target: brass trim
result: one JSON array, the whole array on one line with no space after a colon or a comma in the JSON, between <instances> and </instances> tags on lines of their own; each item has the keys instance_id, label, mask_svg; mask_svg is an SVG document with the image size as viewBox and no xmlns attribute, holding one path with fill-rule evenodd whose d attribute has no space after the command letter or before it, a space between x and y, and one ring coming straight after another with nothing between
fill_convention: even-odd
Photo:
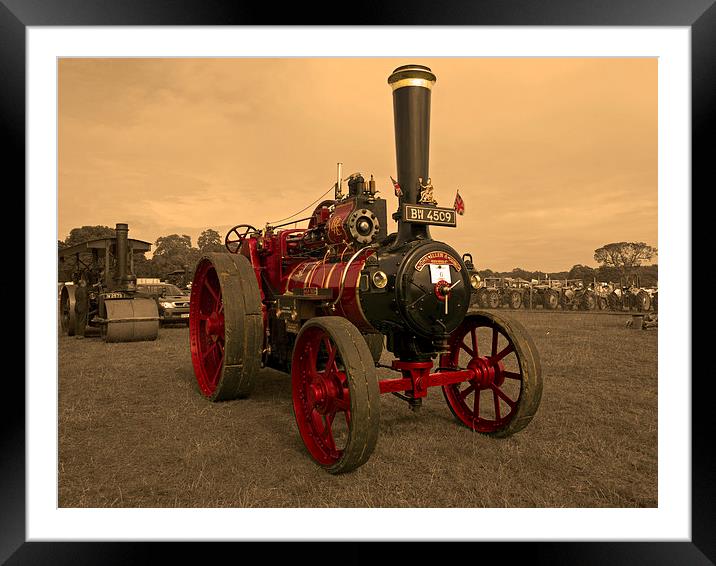
<instances>
[{"instance_id":1,"label":"brass trim","mask_svg":"<svg viewBox=\"0 0 716 566\"><path fill-rule=\"evenodd\" d=\"M291 271L286 281L286 287L284 293L288 293L289 289L289 285L292 277L295 272L298 268L299 266L303 265L304 262L299 262Z\"/></svg>"},{"instance_id":2,"label":"brass trim","mask_svg":"<svg viewBox=\"0 0 716 566\"><path fill-rule=\"evenodd\" d=\"M336 306L340 302L344 289L345 284L345 280L348 270L352 263L362 252L371 250L378 247L378 244L375 244L359 249L349 260L346 264L341 275L339 289L337 298L333 302L330 306Z\"/></svg>"},{"instance_id":3,"label":"brass trim","mask_svg":"<svg viewBox=\"0 0 716 566\"><path fill-rule=\"evenodd\" d=\"M435 81L433 81L421 78L404 78L406 79L401 79L392 83L390 83L393 91L397 90L397 89L410 86L427 88L429 91L435 83Z\"/></svg>"},{"instance_id":4,"label":"brass trim","mask_svg":"<svg viewBox=\"0 0 716 566\"><path fill-rule=\"evenodd\" d=\"M333 264L331 268L328 272L327 279L324 273L324 279L322 287L327 289L330 284L331 279L333 272L335 269L339 264L339 262L337 262Z\"/></svg>"},{"instance_id":5,"label":"brass trim","mask_svg":"<svg viewBox=\"0 0 716 566\"><path fill-rule=\"evenodd\" d=\"M309 287L312 282L312 278L315 272L321 263L320 261L316 261L314 265L310 270L304 281L304 288Z\"/></svg>"},{"instance_id":6,"label":"brass trim","mask_svg":"<svg viewBox=\"0 0 716 566\"><path fill-rule=\"evenodd\" d=\"M343 262L344 257L346 253L349 249L353 249L351 245L349 243L343 250L340 257L340 262Z\"/></svg>"}]
</instances>

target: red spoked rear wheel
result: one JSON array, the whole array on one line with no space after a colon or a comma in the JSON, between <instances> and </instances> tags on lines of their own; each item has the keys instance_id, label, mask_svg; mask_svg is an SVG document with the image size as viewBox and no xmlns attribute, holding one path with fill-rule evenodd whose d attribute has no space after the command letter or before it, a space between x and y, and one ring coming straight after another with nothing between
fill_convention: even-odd
<instances>
[{"instance_id":1,"label":"red spoked rear wheel","mask_svg":"<svg viewBox=\"0 0 716 566\"><path fill-rule=\"evenodd\" d=\"M366 462L375 448L379 431L380 395L373 358L364 338L355 326L342 317L317 317L306 322L297 337L294 349L292 365L292 389L294 413L303 442L313 459L330 473L341 473L353 470Z\"/></svg>"},{"instance_id":2,"label":"red spoked rear wheel","mask_svg":"<svg viewBox=\"0 0 716 566\"><path fill-rule=\"evenodd\" d=\"M253 387L255 375L259 369L263 335L260 292L257 281L250 264L244 256L232 256L222 253L205 255L198 263L192 285L190 304L190 343L193 367L199 388L203 395L215 401L248 396Z\"/></svg>"},{"instance_id":3,"label":"red spoked rear wheel","mask_svg":"<svg viewBox=\"0 0 716 566\"><path fill-rule=\"evenodd\" d=\"M541 367L537 350L529 335L519 323L492 312L473 311L453 333L449 339L450 352L441 356L441 369L474 369L476 377L467 382L443 386L443 392L449 407L458 420L473 431L499 437L509 436L524 428L532 419L540 403L542 391Z\"/></svg>"}]
</instances>

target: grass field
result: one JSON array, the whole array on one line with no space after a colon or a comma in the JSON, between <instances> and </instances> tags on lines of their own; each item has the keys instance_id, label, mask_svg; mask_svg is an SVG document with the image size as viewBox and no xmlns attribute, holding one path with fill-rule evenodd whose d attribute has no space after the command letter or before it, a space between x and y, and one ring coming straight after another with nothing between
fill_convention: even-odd
<instances>
[{"instance_id":1,"label":"grass field","mask_svg":"<svg viewBox=\"0 0 716 566\"><path fill-rule=\"evenodd\" d=\"M263 369L251 399L213 404L199 395L191 364L186 327L163 327L154 343L105 344L98 336L82 340L59 336L59 507L657 507L657 332L625 328L629 314L601 316L590 313L515 312L508 313L528 328L541 354L544 382L542 405L528 428L505 441L484 437L458 425L437 388L432 390L419 413L411 412L406 403L391 395L382 395L381 432L376 450L366 465L349 474L331 476L314 464L303 447L292 413L289 375Z\"/></svg>"}]
</instances>

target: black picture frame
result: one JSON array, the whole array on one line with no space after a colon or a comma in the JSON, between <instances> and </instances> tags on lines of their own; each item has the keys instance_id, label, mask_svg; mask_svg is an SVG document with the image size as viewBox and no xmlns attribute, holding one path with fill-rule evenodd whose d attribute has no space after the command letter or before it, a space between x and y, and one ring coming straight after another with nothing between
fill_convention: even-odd
<instances>
[{"instance_id":1,"label":"black picture frame","mask_svg":"<svg viewBox=\"0 0 716 566\"><path fill-rule=\"evenodd\" d=\"M26 30L28 26L149 25L282 25L286 24L361 25L454 25L685 26L691 29L692 85L692 188L701 185L700 191L692 190L691 195L704 193L713 158L710 149L716 113L716 12L715 0L603 0L563 0L543 2L528 0L494 0L490 2L453 1L448 3L419 0L397 3L353 4L348 11L331 10L318 4L298 3L277 6L203 0L152 1L75 0L0 0L0 119L5 139L11 142L2 155L6 197L15 196L19 201L15 209L26 211L20 188L25 186L25 93ZM703 372L700 379L692 380L692 537L690 542L569 542L485 543L479 553L480 559L493 552L536 563L615 564L708 564L716 562L716 490L712 414L710 403L713 378ZM40 542L25 542L25 385L7 365L3 397L6 401L0 416L0 559L10 564L40 563L65 564L104 564L167 561L170 553L180 552L183 560L207 559L205 544ZM374 544L350 542L338 552L341 562L364 562L374 557ZM294 554L293 543L271 547L271 562ZM684 375L670 376L684 386L695 373L692 359L684 360ZM16 314L8 318L18 336L36 321L25 319L22 325L15 323ZM473 543L451 544L450 554L465 552ZM321 548L331 556L333 544L324 544ZM14 259L11 274L21 273ZM408 551L414 557L423 553L420 549ZM682 330L696 337L694 328ZM31 261L25 248L24 261Z\"/></svg>"}]
</instances>

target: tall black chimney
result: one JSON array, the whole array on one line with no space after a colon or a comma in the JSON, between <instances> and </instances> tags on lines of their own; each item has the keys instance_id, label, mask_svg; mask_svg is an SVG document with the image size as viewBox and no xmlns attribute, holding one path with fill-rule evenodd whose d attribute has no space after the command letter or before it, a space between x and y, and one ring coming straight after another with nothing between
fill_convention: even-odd
<instances>
[{"instance_id":1,"label":"tall black chimney","mask_svg":"<svg viewBox=\"0 0 716 566\"><path fill-rule=\"evenodd\" d=\"M116 238L117 279L120 284L124 283L129 279L127 267L128 251L128 224L124 223L117 223L115 228Z\"/></svg>"},{"instance_id":2,"label":"tall black chimney","mask_svg":"<svg viewBox=\"0 0 716 566\"><path fill-rule=\"evenodd\" d=\"M398 220L398 232L394 246L398 247L407 241L430 237L428 226L423 224L415 224L402 221L403 204L417 204L420 192L419 177L426 184L429 177L429 140L431 89L437 78L428 67L420 65L405 65L395 69L388 79L393 91L394 118L398 181L403 194L399 199Z\"/></svg>"}]
</instances>

